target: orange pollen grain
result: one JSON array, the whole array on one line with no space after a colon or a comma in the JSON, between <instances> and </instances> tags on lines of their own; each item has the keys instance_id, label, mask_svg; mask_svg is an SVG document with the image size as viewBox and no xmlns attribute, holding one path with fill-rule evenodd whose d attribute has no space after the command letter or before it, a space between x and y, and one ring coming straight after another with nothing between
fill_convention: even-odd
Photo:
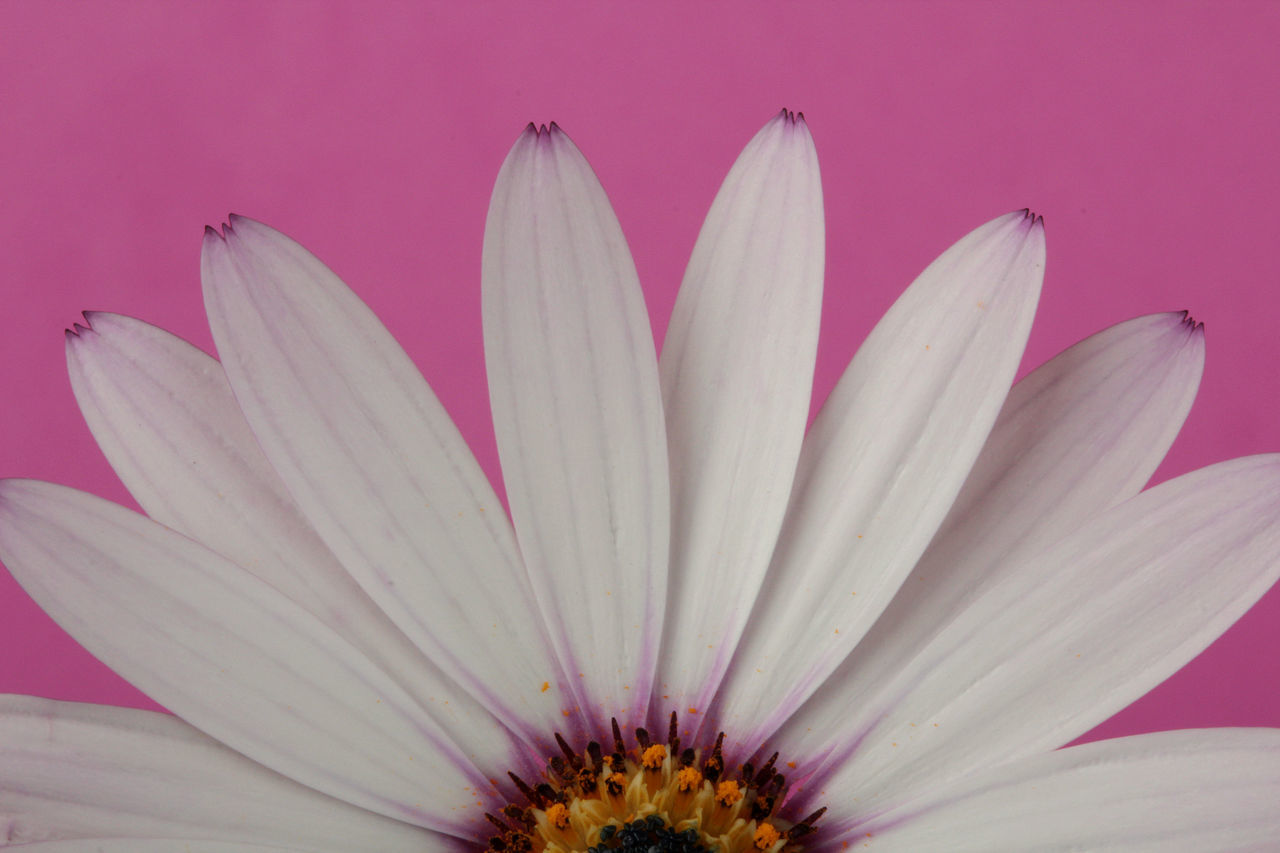
<instances>
[{"instance_id":1,"label":"orange pollen grain","mask_svg":"<svg viewBox=\"0 0 1280 853\"><path fill-rule=\"evenodd\" d=\"M755 848L762 851L771 848L782 836L775 827L768 823L762 823L756 829L754 835L754 844Z\"/></svg>"},{"instance_id":2,"label":"orange pollen grain","mask_svg":"<svg viewBox=\"0 0 1280 853\"><path fill-rule=\"evenodd\" d=\"M677 775L677 782L678 790L682 793L687 793L697 789L701 784L703 780L702 773L693 766L682 768Z\"/></svg>"},{"instance_id":3,"label":"orange pollen grain","mask_svg":"<svg viewBox=\"0 0 1280 853\"><path fill-rule=\"evenodd\" d=\"M741 800L743 795L736 780L726 780L720 782L717 786L715 799L718 804L724 807L729 807Z\"/></svg>"},{"instance_id":4,"label":"orange pollen grain","mask_svg":"<svg viewBox=\"0 0 1280 853\"><path fill-rule=\"evenodd\" d=\"M546 815L549 822L558 829L563 830L569 828L569 813L567 808L564 804L556 802L550 805L546 810Z\"/></svg>"},{"instance_id":5,"label":"orange pollen grain","mask_svg":"<svg viewBox=\"0 0 1280 853\"><path fill-rule=\"evenodd\" d=\"M620 796L627 786L627 778L623 773L615 772L610 775L606 781L606 786L610 794Z\"/></svg>"},{"instance_id":6,"label":"orange pollen grain","mask_svg":"<svg viewBox=\"0 0 1280 853\"><path fill-rule=\"evenodd\" d=\"M660 769L667 754L666 747L660 744L654 744L645 749L641 759L641 763L643 767L649 770L655 770Z\"/></svg>"}]
</instances>

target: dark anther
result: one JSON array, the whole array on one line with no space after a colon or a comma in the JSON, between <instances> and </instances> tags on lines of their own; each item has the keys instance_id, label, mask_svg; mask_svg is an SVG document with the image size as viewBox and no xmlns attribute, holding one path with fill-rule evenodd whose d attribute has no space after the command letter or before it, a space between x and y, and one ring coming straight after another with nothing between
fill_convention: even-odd
<instances>
[{"instance_id":1,"label":"dark anther","mask_svg":"<svg viewBox=\"0 0 1280 853\"><path fill-rule=\"evenodd\" d=\"M718 780L724 769L724 763L722 753L722 746L724 738L724 733L720 732L717 736L711 755L704 761L703 773L704 777L713 783Z\"/></svg>"},{"instance_id":2,"label":"dark anther","mask_svg":"<svg viewBox=\"0 0 1280 853\"><path fill-rule=\"evenodd\" d=\"M647 750L651 744L649 734L645 728L635 728L635 737L640 746L641 750Z\"/></svg>"},{"instance_id":3,"label":"dark anther","mask_svg":"<svg viewBox=\"0 0 1280 853\"><path fill-rule=\"evenodd\" d=\"M602 749L599 743L595 741L589 741L587 748L587 752L597 772L603 766L603 756Z\"/></svg>"},{"instance_id":4,"label":"dark anther","mask_svg":"<svg viewBox=\"0 0 1280 853\"><path fill-rule=\"evenodd\" d=\"M690 748L686 748L680 753L679 764L681 768L692 766L696 759L696 753L694 749Z\"/></svg>"},{"instance_id":5,"label":"dark anther","mask_svg":"<svg viewBox=\"0 0 1280 853\"><path fill-rule=\"evenodd\" d=\"M566 778L566 764L563 758L557 755L552 755L548 762L551 769L554 774L562 779Z\"/></svg>"},{"instance_id":6,"label":"dark anther","mask_svg":"<svg viewBox=\"0 0 1280 853\"><path fill-rule=\"evenodd\" d=\"M678 734L678 718L677 713L673 710L670 717L667 742L671 753L676 754L680 752L680 740Z\"/></svg>"},{"instance_id":7,"label":"dark anther","mask_svg":"<svg viewBox=\"0 0 1280 853\"><path fill-rule=\"evenodd\" d=\"M616 718L611 718L612 732L614 740L614 752L618 754L625 755L626 747L622 737L621 730Z\"/></svg>"},{"instance_id":8,"label":"dark anther","mask_svg":"<svg viewBox=\"0 0 1280 853\"><path fill-rule=\"evenodd\" d=\"M814 825L822 816L826 812L826 807L822 807L804 818L789 829L786 834L788 841L793 841L816 831Z\"/></svg>"},{"instance_id":9,"label":"dark anther","mask_svg":"<svg viewBox=\"0 0 1280 853\"><path fill-rule=\"evenodd\" d=\"M536 806L540 806L535 791L528 786L520 777L513 772L507 773L517 788L530 802Z\"/></svg>"},{"instance_id":10,"label":"dark anther","mask_svg":"<svg viewBox=\"0 0 1280 853\"><path fill-rule=\"evenodd\" d=\"M611 796L621 796L625 789L625 785L612 775L606 779L606 791Z\"/></svg>"},{"instance_id":11,"label":"dark anther","mask_svg":"<svg viewBox=\"0 0 1280 853\"><path fill-rule=\"evenodd\" d=\"M536 822L528 810L520 807L514 804L509 804L503 807L503 815L515 824L527 829L532 829L536 824Z\"/></svg>"},{"instance_id":12,"label":"dark anther","mask_svg":"<svg viewBox=\"0 0 1280 853\"><path fill-rule=\"evenodd\" d=\"M492 824L499 829L500 832L505 833L509 830L509 828L506 823L499 818L489 812L485 812L483 817Z\"/></svg>"},{"instance_id":13,"label":"dark anther","mask_svg":"<svg viewBox=\"0 0 1280 853\"><path fill-rule=\"evenodd\" d=\"M497 853L504 853L507 849L507 845L501 836L492 836L488 842L488 849L494 851Z\"/></svg>"},{"instance_id":14,"label":"dark anther","mask_svg":"<svg viewBox=\"0 0 1280 853\"><path fill-rule=\"evenodd\" d=\"M532 849L532 842L528 835L512 833L505 837L508 844L508 850L512 853L529 853Z\"/></svg>"},{"instance_id":15,"label":"dark anther","mask_svg":"<svg viewBox=\"0 0 1280 853\"><path fill-rule=\"evenodd\" d=\"M583 762L581 756L572 749L559 732L555 733L555 739L565 758L574 769L580 768Z\"/></svg>"},{"instance_id":16,"label":"dark anther","mask_svg":"<svg viewBox=\"0 0 1280 853\"><path fill-rule=\"evenodd\" d=\"M577 771L576 784L583 794L591 794L594 790L599 771L595 768L584 767Z\"/></svg>"},{"instance_id":17,"label":"dark anther","mask_svg":"<svg viewBox=\"0 0 1280 853\"><path fill-rule=\"evenodd\" d=\"M741 778L744 788L751 786L754 775L754 765L748 761L742 765L741 772Z\"/></svg>"},{"instance_id":18,"label":"dark anther","mask_svg":"<svg viewBox=\"0 0 1280 853\"><path fill-rule=\"evenodd\" d=\"M755 799L751 806L750 813L753 820L762 820L767 817L772 813L776 798L772 795L759 795Z\"/></svg>"},{"instance_id":19,"label":"dark anther","mask_svg":"<svg viewBox=\"0 0 1280 853\"><path fill-rule=\"evenodd\" d=\"M541 801L538 805L541 808L545 808L551 804L558 802L567 804L568 799L565 793L557 790L547 783L544 782L537 785L535 791Z\"/></svg>"},{"instance_id":20,"label":"dark anther","mask_svg":"<svg viewBox=\"0 0 1280 853\"><path fill-rule=\"evenodd\" d=\"M772 777L775 775L774 766L779 754L775 751L762 768L755 774L754 783L757 788L764 789L769 783Z\"/></svg>"}]
</instances>

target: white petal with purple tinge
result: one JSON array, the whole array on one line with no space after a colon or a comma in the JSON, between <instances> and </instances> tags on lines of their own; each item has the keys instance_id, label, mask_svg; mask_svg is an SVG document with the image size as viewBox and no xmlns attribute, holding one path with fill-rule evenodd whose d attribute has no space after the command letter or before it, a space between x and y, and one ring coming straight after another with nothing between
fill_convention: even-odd
<instances>
[{"instance_id":1,"label":"white petal with purple tinge","mask_svg":"<svg viewBox=\"0 0 1280 853\"><path fill-rule=\"evenodd\" d=\"M898 809L860 821L841 832L833 824L818 853L848 849L878 853L917 853L936 850L951 853L1070 853L1074 851L1115 851L1119 853L1263 853L1280 849L1280 730L1260 728L1171 731L1087 744L1029 758L967 778Z\"/></svg>"},{"instance_id":2,"label":"white petal with purple tinge","mask_svg":"<svg viewBox=\"0 0 1280 853\"><path fill-rule=\"evenodd\" d=\"M354 850L418 853L431 845L437 834L347 804L286 779L209 738L175 717L147 711L55 701L23 696L0 696L0 753L5 771L0 774L0 846L74 838L141 837L174 837L273 844L337 853Z\"/></svg>"},{"instance_id":3,"label":"white petal with purple tinge","mask_svg":"<svg viewBox=\"0 0 1280 853\"><path fill-rule=\"evenodd\" d=\"M114 837L38 843L20 846L22 853L312 853L311 849L179 838L158 838ZM434 853L445 848L422 847L424 853Z\"/></svg>"},{"instance_id":4,"label":"white petal with purple tinge","mask_svg":"<svg viewBox=\"0 0 1280 853\"><path fill-rule=\"evenodd\" d=\"M531 126L515 143L498 176L486 224L483 263L483 300L485 351L498 448L519 543L542 611L583 712L596 721L643 719L657 657L666 588L669 517L667 457L653 339L630 252L601 185L573 143L554 125L540 133Z\"/></svg>"},{"instance_id":5,"label":"white petal with purple tinge","mask_svg":"<svg viewBox=\"0 0 1280 853\"><path fill-rule=\"evenodd\" d=\"M863 808L891 807L966 773L1058 747L1074 739L1156 686L1206 647L1247 610L1280 576L1280 456L1259 456L1225 462L1161 484L1093 518L1047 550L1030 557L1035 565L1014 571L1002 566L899 673L848 704L853 753L838 753L823 787L856 798Z\"/></svg>"},{"instance_id":6,"label":"white petal with purple tinge","mask_svg":"<svg viewBox=\"0 0 1280 853\"><path fill-rule=\"evenodd\" d=\"M784 113L769 123L746 147L725 180L709 212L689 262L664 343L661 365L672 483L672 558L660 685L655 711L707 706L737 644L774 547L788 499L808 415L820 316L824 261L822 193L816 151L803 118Z\"/></svg>"},{"instance_id":7,"label":"white petal with purple tinge","mask_svg":"<svg viewBox=\"0 0 1280 853\"><path fill-rule=\"evenodd\" d=\"M1008 570L1036 571L1034 555L1093 516L1137 494L1159 464L1191 407L1203 368L1204 332L1180 314L1160 314L1120 323L1079 343L1037 369L1014 387L968 480L936 537L879 621L817 693L780 730L774 740L791 755L837 762L853 745L863 720L849 709L905 668L939 630L957 615L1006 562Z\"/></svg>"},{"instance_id":8,"label":"white petal with purple tinge","mask_svg":"<svg viewBox=\"0 0 1280 853\"><path fill-rule=\"evenodd\" d=\"M544 740L551 726L562 722L559 672L547 646L509 524L498 501L460 435L413 364L372 312L314 256L284 235L249 219L234 217L223 238L206 231L202 268L206 305L218 351L236 397L261 447L314 529L375 602L420 649L502 721L531 741Z\"/></svg>"},{"instance_id":9,"label":"white petal with purple tinge","mask_svg":"<svg viewBox=\"0 0 1280 853\"><path fill-rule=\"evenodd\" d=\"M858 351L805 438L792 497L773 560L746 632L715 703L718 716L750 745L786 719L840 663L888 603L942 521L979 452L1011 384L1034 314L1044 270L1044 244L1042 223L1028 213L1016 213L996 219L963 238L929 266L887 312Z\"/></svg>"},{"instance_id":10,"label":"white petal with purple tinge","mask_svg":"<svg viewBox=\"0 0 1280 853\"><path fill-rule=\"evenodd\" d=\"M208 546L280 590L370 657L445 727L464 750L488 766L510 759L510 740L501 725L437 669L378 609L306 522L261 451L239 409L220 365L211 357L178 338L146 323L117 315L94 313L87 316L93 326L68 335L67 355L72 386L89 427L123 482L151 518Z\"/></svg>"},{"instance_id":11,"label":"white petal with purple tinge","mask_svg":"<svg viewBox=\"0 0 1280 853\"><path fill-rule=\"evenodd\" d=\"M203 546L129 510L69 488L34 481L0 480L0 558L35 601L82 645L143 691L199 729L266 766L318 790L388 816L456 834L473 832L477 808L491 784L395 683L333 631L271 587Z\"/></svg>"}]
</instances>

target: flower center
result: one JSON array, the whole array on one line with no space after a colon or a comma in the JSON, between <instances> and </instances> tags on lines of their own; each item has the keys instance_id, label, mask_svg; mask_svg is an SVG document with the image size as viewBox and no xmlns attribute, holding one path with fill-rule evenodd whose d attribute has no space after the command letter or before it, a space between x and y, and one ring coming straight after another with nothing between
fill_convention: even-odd
<instances>
[{"instance_id":1,"label":"flower center","mask_svg":"<svg viewBox=\"0 0 1280 853\"><path fill-rule=\"evenodd\" d=\"M798 841L812 832L825 807L794 823L781 819L774 812L786 793L786 778L776 770L777 752L758 770L749 761L733 773L726 772L722 751L725 733L720 732L709 748L681 748L676 713L672 712L666 742L657 742L642 727L634 730L636 746L629 750L616 720L612 720L613 750L607 755L597 741L589 742L583 752L575 751L558 732L555 737L563 754L551 757L543 779L532 786L514 774L509 774L527 802L505 805L500 816L484 815L499 831L487 842L490 853L647 853L652 850L664 853L793 853L801 848Z\"/></svg>"}]
</instances>

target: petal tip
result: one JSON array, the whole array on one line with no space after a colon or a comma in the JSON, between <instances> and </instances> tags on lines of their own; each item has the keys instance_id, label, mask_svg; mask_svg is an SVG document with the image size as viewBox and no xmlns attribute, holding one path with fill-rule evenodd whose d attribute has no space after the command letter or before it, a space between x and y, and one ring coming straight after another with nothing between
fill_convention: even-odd
<instances>
[{"instance_id":1,"label":"petal tip","mask_svg":"<svg viewBox=\"0 0 1280 853\"><path fill-rule=\"evenodd\" d=\"M1031 208L1027 207L1010 214L1010 218L1019 217L1022 224L1029 229L1037 228L1044 229L1044 217L1036 213Z\"/></svg>"},{"instance_id":2,"label":"petal tip","mask_svg":"<svg viewBox=\"0 0 1280 853\"><path fill-rule=\"evenodd\" d=\"M64 330L64 335L67 345L71 346L84 341L95 334L95 329L93 328L94 318L103 312L87 310L81 312L83 323L78 321L73 322L72 326Z\"/></svg>"},{"instance_id":3,"label":"petal tip","mask_svg":"<svg viewBox=\"0 0 1280 853\"><path fill-rule=\"evenodd\" d=\"M803 112L790 110L784 106L775 117L774 121L790 128L799 126L802 127L806 124Z\"/></svg>"}]
</instances>

